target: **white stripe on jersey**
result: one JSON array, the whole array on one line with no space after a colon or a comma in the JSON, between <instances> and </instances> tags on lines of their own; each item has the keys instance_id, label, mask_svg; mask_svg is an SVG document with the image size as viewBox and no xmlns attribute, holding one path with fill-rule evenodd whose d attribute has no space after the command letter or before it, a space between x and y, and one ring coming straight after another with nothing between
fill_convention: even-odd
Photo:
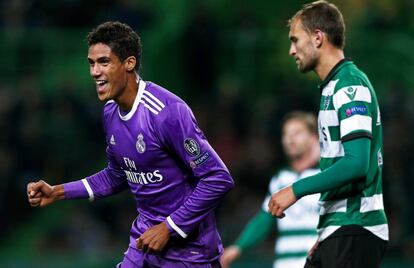
<instances>
[{"instance_id":1,"label":"white stripe on jersey","mask_svg":"<svg viewBox=\"0 0 414 268\"><path fill-rule=\"evenodd\" d=\"M293 268L303 268L305 264L306 260L306 256L302 257L294 257L284 258L278 259L277 257L273 264L273 268L288 268L286 267Z\"/></svg>"},{"instance_id":2,"label":"white stripe on jersey","mask_svg":"<svg viewBox=\"0 0 414 268\"><path fill-rule=\"evenodd\" d=\"M321 158L328 158L341 157L345 155L343 146L341 141L329 141L331 142L324 143L320 153Z\"/></svg>"},{"instance_id":3,"label":"white stripe on jersey","mask_svg":"<svg viewBox=\"0 0 414 268\"><path fill-rule=\"evenodd\" d=\"M187 238L188 235L180 228L177 226L171 218L169 215L166 219L169 224L181 237L186 238Z\"/></svg>"},{"instance_id":4,"label":"white stripe on jersey","mask_svg":"<svg viewBox=\"0 0 414 268\"><path fill-rule=\"evenodd\" d=\"M337 114L338 113L334 110L320 110L319 113L318 117L319 125L322 126L328 127L329 126L339 126L339 122Z\"/></svg>"},{"instance_id":5,"label":"white stripe on jersey","mask_svg":"<svg viewBox=\"0 0 414 268\"><path fill-rule=\"evenodd\" d=\"M327 201L319 201L320 209L320 215L328 214L329 213L342 212L346 212L347 206L347 199L341 199L343 200Z\"/></svg>"},{"instance_id":6,"label":"white stripe on jersey","mask_svg":"<svg viewBox=\"0 0 414 268\"><path fill-rule=\"evenodd\" d=\"M357 114L350 117L342 120L340 124L340 128L341 138L354 131L361 130L367 131L367 132L371 133L372 131L372 119L370 116L360 115Z\"/></svg>"},{"instance_id":7,"label":"white stripe on jersey","mask_svg":"<svg viewBox=\"0 0 414 268\"><path fill-rule=\"evenodd\" d=\"M150 111L156 115L158 115L159 112L150 106L145 102L144 103L144 99L143 101L141 98L140 103L144 104L144 106L150 110Z\"/></svg>"},{"instance_id":8,"label":"white stripe on jersey","mask_svg":"<svg viewBox=\"0 0 414 268\"><path fill-rule=\"evenodd\" d=\"M143 103L146 108L147 108L153 113L157 115L160 113L165 106L162 102L151 93L148 91L143 91L143 94L141 100L140 98L140 103Z\"/></svg>"},{"instance_id":9,"label":"white stripe on jersey","mask_svg":"<svg viewBox=\"0 0 414 268\"><path fill-rule=\"evenodd\" d=\"M141 102L142 101L144 101L149 104L154 108L159 111L160 111L163 109L159 106L153 101L149 98L147 96L143 95L142 98Z\"/></svg>"},{"instance_id":10,"label":"white stripe on jersey","mask_svg":"<svg viewBox=\"0 0 414 268\"><path fill-rule=\"evenodd\" d=\"M384 240L388 241L389 239L389 233L388 224L380 224L382 225L368 226L364 226L364 228L370 231L375 235Z\"/></svg>"},{"instance_id":11,"label":"white stripe on jersey","mask_svg":"<svg viewBox=\"0 0 414 268\"><path fill-rule=\"evenodd\" d=\"M335 127L339 126L339 121L335 110L321 110L319 113L318 119L319 133L319 137L321 145L321 149L320 154L321 158L328 158L339 157L344 156L344 151L343 146L341 141L332 141L330 135L328 127ZM325 128L325 132L323 134L321 130ZM324 139L326 135L326 140Z\"/></svg>"},{"instance_id":12,"label":"white stripe on jersey","mask_svg":"<svg viewBox=\"0 0 414 268\"><path fill-rule=\"evenodd\" d=\"M160 107L164 108L165 106L162 102L151 93L148 91L144 91L144 94L153 99Z\"/></svg>"},{"instance_id":13,"label":"white stripe on jersey","mask_svg":"<svg viewBox=\"0 0 414 268\"><path fill-rule=\"evenodd\" d=\"M363 228L369 231L380 238L387 241L389 240L389 235L388 224L379 224L381 225L367 226L363 226ZM317 230L319 234L318 241L322 241L325 239L342 226L328 226L324 228L318 229Z\"/></svg>"},{"instance_id":14,"label":"white stripe on jersey","mask_svg":"<svg viewBox=\"0 0 414 268\"><path fill-rule=\"evenodd\" d=\"M384 209L383 200L383 195L381 194L377 194L370 197L365 197L361 198L360 212L362 213L377 210L382 210Z\"/></svg>"},{"instance_id":15,"label":"white stripe on jersey","mask_svg":"<svg viewBox=\"0 0 414 268\"><path fill-rule=\"evenodd\" d=\"M336 85L339 80L339 79L337 80L332 80L326 85L322 91L322 95L324 96L328 96L333 95L334 91Z\"/></svg>"},{"instance_id":16,"label":"white stripe on jersey","mask_svg":"<svg viewBox=\"0 0 414 268\"><path fill-rule=\"evenodd\" d=\"M324 228L318 229L317 228L318 235L319 233L318 241L322 241L332 234L333 233L342 226L335 225L333 226L328 226Z\"/></svg>"},{"instance_id":17,"label":"white stripe on jersey","mask_svg":"<svg viewBox=\"0 0 414 268\"><path fill-rule=\"evenodd\" d=\"M344 87L340 89L334 94L333 99L333 103L336 110L340 109L344 104L355 101L361 101L369 103L371 103L371 94L368 88L364 86L356 85L352 85L354 86L350 86ZM347 91L350 87L354 89L355 91L355 95L353 99L351 101L351 98L347 95Z\"/></svg>"},{"instance_id":18,"label":"white stripe on jersey","mask_svg":"<svg viewBox=\"0 0 414 268\"><path fill-rule=\"evenodd\" d=\"M315 235L311 235L289 236L283 236L278 239L276 243L275 250L278 254L286 253L299 252L303 251L306 252L310 250L315 243L317 239L317 236L315 232Z\"/></svg>"},{"instance_id":19,"label":"white stripe on jersey","mask_svg":"<svg viewBox=\"0 0 414 268\"><path fill-rule=\"evenodd\" d=\"M89 197L89 201L94 201L94 194L87 180L86 179L82 179L82 183L83 183L88 193Z\"/></svg>"}]
</instances>

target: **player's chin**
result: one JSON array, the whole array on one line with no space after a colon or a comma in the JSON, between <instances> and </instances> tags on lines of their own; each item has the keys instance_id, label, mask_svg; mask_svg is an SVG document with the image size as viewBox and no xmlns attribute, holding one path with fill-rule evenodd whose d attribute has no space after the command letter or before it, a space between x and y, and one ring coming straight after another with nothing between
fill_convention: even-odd
<instances>
[{"instance_id":1,"label":"player's chin","mask_svg":"<svg viewBox=\"0 0 414 268\"><path fill-rule=\"evenodd\" d=\"M111 98L110 99L110 94L107 92L101 92L103 93L98 92L97 95L99 100L103 102L109 101Z\"/></svg>"}]
</instances>

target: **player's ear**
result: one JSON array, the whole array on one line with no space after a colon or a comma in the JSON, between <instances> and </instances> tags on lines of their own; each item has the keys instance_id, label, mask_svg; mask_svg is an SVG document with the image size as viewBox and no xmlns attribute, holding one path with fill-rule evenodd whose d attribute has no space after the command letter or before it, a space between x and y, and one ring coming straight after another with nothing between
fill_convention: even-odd
<instances>
[{"instance_id":1,"label":"player's ear","mask_svg":"<svg viewBox=\"0 0 414 268\"><path fill-rule=\"evenodd\" d=\"M137 63L136 58L134 56L130 56L126 58L124 62L126 70L129 72L132 71L134 71L135 67Z\"/></svg>"},{"instance_id":2,"label":"player's ear","mask_svg":"<svg viewBox=\"0 0 414 268\"><path fill-rule=\"evenodd\" d=\"M316 29L314 32L313 36L313 40L316 47L319 48L320 48L325 40L325 36L324 32L320 31L322 30Z\"/></svg>"}]
</instances>

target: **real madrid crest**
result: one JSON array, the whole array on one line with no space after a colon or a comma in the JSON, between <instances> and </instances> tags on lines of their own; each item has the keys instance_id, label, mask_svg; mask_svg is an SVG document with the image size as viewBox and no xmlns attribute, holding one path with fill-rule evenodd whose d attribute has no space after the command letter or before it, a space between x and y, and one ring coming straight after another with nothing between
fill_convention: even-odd
<instances>
[{"instance_id":1,"label":"real madrid crest","mask_svg":"<svg viewBox=\"0 0 414 268\"><path fill-rule=\"evenodd\" d=\"M140 133L137 138L136 147L137 151L142 154L143 153L144 153L146 149L146 145L144 141L144 137L143 137L142 133Z\"/></svg>"}]
</instances>

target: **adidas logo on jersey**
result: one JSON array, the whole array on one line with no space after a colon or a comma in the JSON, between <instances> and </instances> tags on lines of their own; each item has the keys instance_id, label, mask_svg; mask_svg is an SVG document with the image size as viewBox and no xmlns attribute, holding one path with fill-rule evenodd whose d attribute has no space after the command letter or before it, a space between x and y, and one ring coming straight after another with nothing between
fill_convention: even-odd
<instances>
[{"instance_id":1,"label":"adidas logo on jersey","mask_svg":"<svg viewBox=\"0 0 414 268\"><path fill-rule=\"evenodd\" d=\"M110 143L112 145L116 145L115 139L113 134L112 136L111 134Z\"/></svg>"}]
</instances>

